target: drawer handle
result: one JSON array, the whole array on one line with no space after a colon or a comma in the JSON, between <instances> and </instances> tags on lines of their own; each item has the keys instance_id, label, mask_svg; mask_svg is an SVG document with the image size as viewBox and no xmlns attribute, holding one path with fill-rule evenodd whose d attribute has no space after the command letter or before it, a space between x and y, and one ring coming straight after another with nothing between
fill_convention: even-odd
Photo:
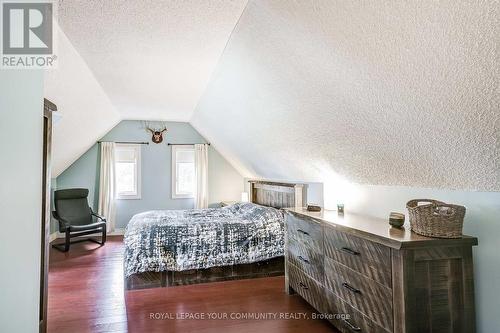
<instances>
[{"instance_id":1,"label":"drawer handle","mask_svg":"<svg viewBox=\"0 0 500 333\"><path fill-rule=\"evenodd\" d=\"M346 247L342 247L340 250L343 252L347 253L351 255L360 255L360 253L351 249L350 249Z\"/></svg>"},{"instance_id":2,"label":"drawer handle","mask_svg":"<svg viewBox=\"0 0 500 333\"><path fill-rule=\"evenodd\" d=\"M297 233L298 232L304 235L310 236L310 234L308 232L304 231L301 229L297 229Z\"/></svg>"},{"instance_id":3,"label":"drawer handle","mask_svg":"<svg viewBox=\"0 0 500 333\"><path fill-rule=\"evenodd\" d=\"M361 294L361 291L360 290L353 287L347 283L343 282L345 283L342 283L342 286L350 291L354 293Z\"/></svg>"},{"instance_id":4,"label":"drawer handle","mask_svg":"<svg viewBox=\"0 0 500 333\"><path fill-rule=\"evenodd\" d=\"M301 282L299 284L300 287L307 290L308 289L309 289L306 285Z\"/></svg>"},{"instance_id":5,"label":"drawer handle","mask_svg":"<svg viewBox=\"0 0 500 333\"><path fill-rule=\"evenodd\" d=\"M308 265L310 263L309 260L306 259L301 256L297 256L299 257L297 258L303 262L307 263Z\"/></svg>"},{"instance_id":6,"label":"drawer handle","mask_svg":"<svg viewBox=\"0 0 500 333\"><path fill-rule=\"evenodd\" d=\"M343 321L348 327L351 331L360 332L361 330L361 328L357 326L356 326L349 321L348 319L342 319Z\"/></svg>"}]
</instances>

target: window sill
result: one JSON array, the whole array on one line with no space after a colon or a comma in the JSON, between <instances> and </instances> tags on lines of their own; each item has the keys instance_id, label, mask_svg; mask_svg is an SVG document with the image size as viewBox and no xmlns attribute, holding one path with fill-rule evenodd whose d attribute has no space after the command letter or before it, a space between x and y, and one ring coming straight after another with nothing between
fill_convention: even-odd
<instances>
[{"instance_id":1,"label":"window sill","mask_svg":"<svg viewBox=\"0 0 500 333\"><path fill-rule=\"evenodd\" d=\"M195 197L193 196L184 196L178 195L176 196L172 196L172 199L195 199Z\"/></svg>"},{"instance_id":2,"label":"window sill","mask_svg":"<svg viewBox=\"0 0 500 333\"><path fill-rule=\"evenodd\" d=\"M115 198L117 199L115 200L141 200L141 196L119 196Z\"/></svg>"}]
</instances>

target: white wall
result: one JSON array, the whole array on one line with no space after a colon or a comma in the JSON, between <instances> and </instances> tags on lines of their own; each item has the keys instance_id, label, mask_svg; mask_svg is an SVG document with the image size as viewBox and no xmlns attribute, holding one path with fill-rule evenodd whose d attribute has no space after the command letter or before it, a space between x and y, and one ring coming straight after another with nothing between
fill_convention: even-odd
<instances>
[{"instance_id":1,"label":"white wall","mask_svg":"<svg viewBox=\"0 0 500 333\"><path fill-rule=\"evenodd\" d=\"M41 199L41 182L43 119L43 72L33 70L0 70L0 142L1 152L0 175L1 179L0 194L0 265L1 269L0 280L0 331L5 332L38 332L40 241Z\"/></svg>"},{"instance_id":2,"label":"white wall","mask_svg":"<svg viewBox=\"0 0 500 333\"><path fill-rule=\"evenodd\" d=\"M217 151L215 147L211 146L209 152L208 159L209 157L209 165L208 176L209 182L208 189L209 207L218 207L221 201L239 201L241 198L241 193L244 191L243 178L233 166L227 162L225 158Z\"/></svg>"}]
</instances>

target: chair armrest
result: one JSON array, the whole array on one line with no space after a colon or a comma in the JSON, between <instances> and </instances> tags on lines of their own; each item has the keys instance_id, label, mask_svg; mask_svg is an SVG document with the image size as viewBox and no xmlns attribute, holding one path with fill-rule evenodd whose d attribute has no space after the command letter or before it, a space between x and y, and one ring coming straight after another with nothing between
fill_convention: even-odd
<instances>
[{"instance_id":1,"label":"chair armrest","mask_svg":"<svg viewBox=\"0 0 500 333\"><path fill-rule=\"evenodd\" d=\"M97 214L92 211L91 212L92 216L94 216L98 219L104 222L106 222L106 219L103 217Z\"/></svg>"},{"instance_id":2,"label":"chair armrest","mask_svg":"<svg viewBox=\"0 0 500 333\"><path fill-rule=\"evenodd\" d=\"M55 219L61 223L66 227L64 228L68 228L70 227L70 223L66 220L62 218L58 215L56 211L52 211L52 215L54 219Z\"/></svg>"}]
</instances>

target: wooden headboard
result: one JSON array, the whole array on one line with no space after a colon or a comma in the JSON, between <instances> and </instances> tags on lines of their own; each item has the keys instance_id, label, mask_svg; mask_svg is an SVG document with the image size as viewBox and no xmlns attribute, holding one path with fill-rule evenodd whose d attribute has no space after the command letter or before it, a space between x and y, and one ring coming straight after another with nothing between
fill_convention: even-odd
<instances>
[{"instance_id":1,"label":"wooden headboard","mask_svg":"<svg viewBox=\"0 0 500 333\"><path fill-rule=\"evenodd\" d=\"M258 180L250 180L250 191L249 196L251 202L265 206L268 206L276 208L299 207L303 207L306 205L307 191L307 185L305 184L288 183L268 181Z\"/></svg>"}]
</instances>

